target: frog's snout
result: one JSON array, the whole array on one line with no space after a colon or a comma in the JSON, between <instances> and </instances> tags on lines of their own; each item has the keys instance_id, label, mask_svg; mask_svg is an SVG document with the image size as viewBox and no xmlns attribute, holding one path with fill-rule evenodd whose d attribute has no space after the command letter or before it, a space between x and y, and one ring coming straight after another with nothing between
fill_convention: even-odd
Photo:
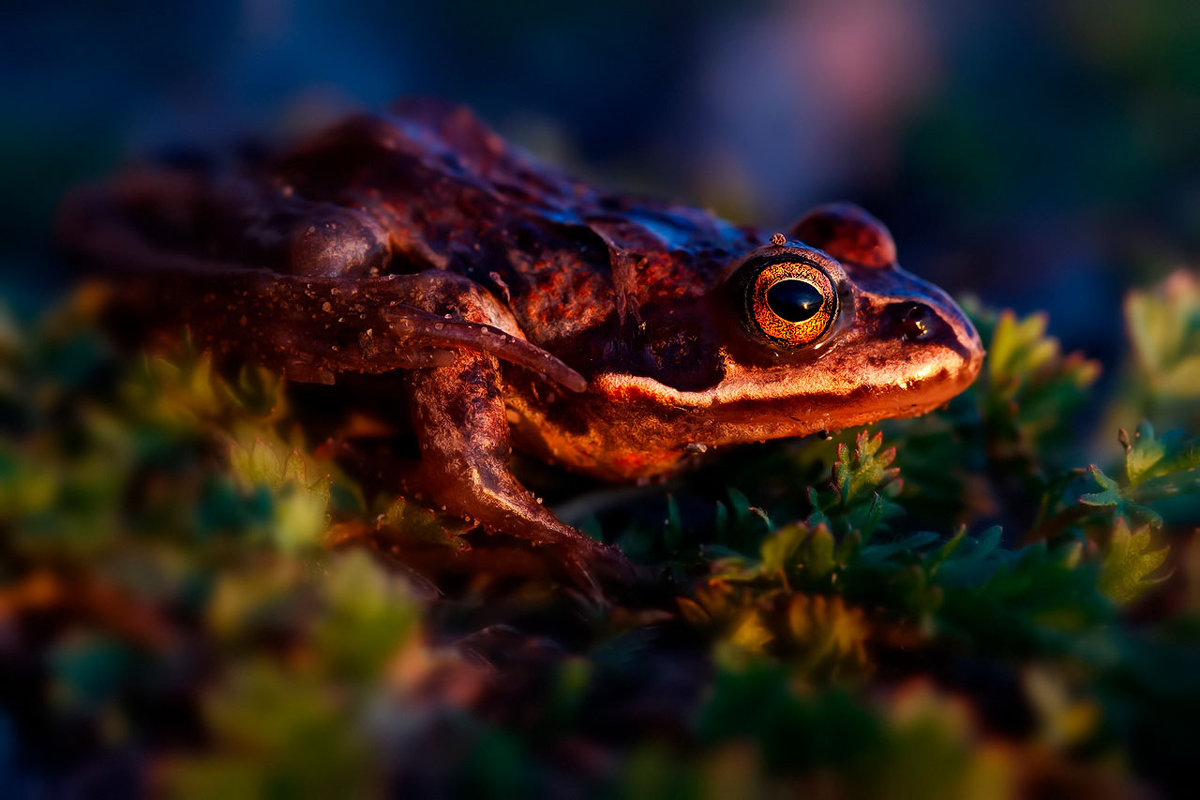
<instances>
[{"instance_id":1,"label":"frog's snout","mask_svg":"<svg viewBox=\"0 0 1200 800\"><path fill-rule=\"evenodd\" d=\"M985 349L979 336L973 324L957 304L952 303L942 317L943 321L952 329L958 347L951 347L963 357L963 374L969 376L969 380L973 380L981 368L985 354Z\"/></svg>"},{"instance_id":2,"label":"frog's snout","mask_svg":"<svg viewBox=\"0 0 1200 800\"><path fill-rule=\"evenodd\" d=\"M922 300L911 300L890 304L885 314L885 323L891 337L897 340L919 344L940 345L957 355L961 362L951 371L970 380L977 374L981 367L985 351L978 334L973 325L957 305L947 299L945 303L933 303Z\"/></svg>"}]
</instances>

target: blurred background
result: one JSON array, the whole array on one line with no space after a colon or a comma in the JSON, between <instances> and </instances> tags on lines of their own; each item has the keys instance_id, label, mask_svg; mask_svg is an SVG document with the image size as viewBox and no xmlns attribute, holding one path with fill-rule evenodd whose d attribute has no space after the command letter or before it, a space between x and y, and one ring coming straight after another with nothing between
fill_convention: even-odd
<instances>
[{"instance_id":1,"label":"blurred background","mask_svg":"<svg viewBox=\"0 0 1200 800\"><path fill-rule=\"evenodd\" d=\"M499 130L537 153L609 187L648 191L769 227L786 224L814 203L845 199L864 205L893 228L904 265L958 293L973 292L992 305L1051 311L1051 332L1107 362L1120 346L1119 304L1122 290L1194 261L1200 244L1200 14L1191 0L1120 2L1113 0L987 0L965 4L932 0L839 0L721 3L710 0L489 3L454 0L438 3L325 0L230 0L181 5L129 0L100 3L9 3L0 35L4 71L0 162L3 166L1 285L10 304L35 307L60 290L64 277L53 261L49 230L55 204L72 183L108 172L129 158L182 148L222 146L251 134L287 139L355 107L380 107L403 93L437 94L472 105Z\"/></svg>"},{"instance_id":2,"label":"blurred background","mask_svg":"<svg viewBox=\"0 0 1200 800\"><path fill-rule=\"evenodd\" d=\"M130 797L174 786L173 797L570 796L574 774L610 781L616 797L743 796L777 772L827 796L989 797L1021 785L1056 787L1044 796L1129 797L1136 781L1194 783L1196 720L1200 719L1200 446L1140 428L1123 466L1113 431L1148 416L1161 430L1200 426L1200 5L1193 0L19 1L0 11L0 797ZM454 552L462 533L297 447L283 387L264 371L240 374L236 386L191 350L121 365L96 338L84 296L32 324L70 285L50 231L58 202L78 182L108 174L134 158L235 146L250 138L286 142L356 108L379 108L410 92L472 105L505 136L594 183L667 197L771 229L818 203L856 201L893 229L902 265L988 307L1049 311L1049 332L1101 363L1106 386L1092 392L1097 366L1044 343L1038 322L984 314L990 370L944 413L886 429L892 455L862 456L856 470L874 472L862 493L873 515L881 492L910 506L897 534L870 549L863 508L822 506L851 553L835 572L831 533L791 542L799 556L781 588L705 559L737 550L757 565L818 496L795 491L825 481L836 443L747 452L590 522L643 562L697 571L697 587L606 615L534 581L511 590L484 572L436 603L429 584L408 579L403 557L344 546L382 524ZM1067 549L1007 549L1022 532L1061 533ZM969 522L971 544L954 549L926 531ZM1136 358L1126 359L1125 290L1171 279L1127 304Z\"/></svg>"}]
</instances>

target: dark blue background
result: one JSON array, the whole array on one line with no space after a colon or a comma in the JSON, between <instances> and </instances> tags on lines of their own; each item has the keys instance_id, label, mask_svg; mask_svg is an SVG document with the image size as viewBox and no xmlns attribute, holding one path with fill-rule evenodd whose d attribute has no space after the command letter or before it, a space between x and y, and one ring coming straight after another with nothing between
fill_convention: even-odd
<instances>
[{"instance_id":1,"label":"dark blue background","mask_svg":"<svg viewBox=\"0 0 1200 800\"><path fill-rule=\"evenodd\" d=\"M64 280L51 255L50 226L56 201L70 184L112 169L131 156L180 145L217 146L251 130L293 135L354 106L380 106L403 93L438 94L470 103L503 132L555 161L610 186L652 191L766 225L782 225L817 201L856 200L889 223L898 240L902 263L958 292L973 291L991 304L1052 311L1052 331L1102 357L1114 355L1120 341L1119 298L1124 288L1194 262L1200 246L1200 17L1194 2L930 2L875 0L800 3L619 0L615 2L443 3L217 0L191 6L146 2L27 4L5 10L0 49L3 66L2 286L11 303L27 308L60 291Z\"/></svg>"}]
</instances>

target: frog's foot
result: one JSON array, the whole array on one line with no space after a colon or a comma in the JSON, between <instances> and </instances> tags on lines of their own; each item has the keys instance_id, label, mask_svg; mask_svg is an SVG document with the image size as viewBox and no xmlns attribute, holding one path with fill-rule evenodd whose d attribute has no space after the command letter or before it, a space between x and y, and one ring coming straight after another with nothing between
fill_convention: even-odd
<instances>
[{"instance_id":1,"label":"frog's foot","mask_svg":"<svg viewBox=\"0 0 1200 800\"><path fill-rule=\"evenodd\" d=\"M661 586L658 570L631 563L616 549L587 538L549 512L509 473L505 462L474 451L462 459L426 457L420 464L397 456L391 448L364 447L362 441L330 440L325 451L362 482L367 495L394 492L432 511L443 510L477 527L461 534L470 547L459 549L429 538L421 531L386 525L359 532L396 563L439 585L444 578L460 579L485 574L510 580L549 579L573 584L595 598L599 587L622 588L640 596L643 590Z\"/></svg>"},{"instance_id":2,"label":"frog's foot","mask_svg":"<svg viewBox=\"0 0 1200 800\"><path fill-rule=\"evenodd\" d=\"M519 538L558 561L576 585L594 597L602 596L601 586L626 586L640 581L636 570L617 549L602 545L556 518L533 494L516 480L509 468L511 448L499 367L494 357L477 351L459 350L449 365L411 373L409 380L411 415L421 451L421 465L404 479L401 490L421 502L480 524L487 532Z\"/></svg>"},{"instance_id":3,"label":"frog's foot","mask_svg":"<svg viewBox=\"0 0 1200 800\"><path fill-rule=\"evenodd\" d=\"M587 595L596 599L605 597L607 589L625 588L648 582L647 578L616 549L605 545L560 522L506 471L506 466L497 463L483 473L476 467L469 467L458 476L438 467L423 470L407 482L405 488L421 501L479 524L488 534L525 542L534 559L553 564L550 572L557 573ZM503 571L503 563L489 561L485 568Z\"/></svg>"}]
</instances>

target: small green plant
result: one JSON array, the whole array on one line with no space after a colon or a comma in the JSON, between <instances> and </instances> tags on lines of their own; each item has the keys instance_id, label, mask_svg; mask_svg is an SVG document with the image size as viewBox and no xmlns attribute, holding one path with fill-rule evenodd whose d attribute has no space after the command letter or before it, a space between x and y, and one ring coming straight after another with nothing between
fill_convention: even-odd
<instances>
[{"instance_id":1,"label":"small green plant","mask_svg":"<svg viewBox=\"0 0 1200 800\"><path fill-rule=\"evenodd\" d=\"M1180 431L1161 433L1129 413L1193 425L1200 298L1195 278L1181 273L1126 303L1134 356L1107 419L1113 431L1097 441L1080 435L1071 420L1092 397L1099 366L1046 338L1046 319L972 309L990 352L978 384L937 413L798 446L782 443L727 479L719 500L690 498L687 482L628 502L634 512L617 523L588 522L664 578L660 586L611 607L586 605L539 572L508 572L503 560L437 590L393 543L450 561L471 556L469 526L385 493L374 496L305 434L287 385L263 370L219 371L209 356L187 347L125 360L108 348L86 293L32 324L0 316L0 625L24 716L1 710L0 781L44 782L135 757L158 792L184 797L404 793L710 797L832 793L847 796L1021 796L1047 788L1091 794L1168 781L1190 762L1191 720L1200 717L1200 439ZM63 730L88 731L87 753L38 772L13 773Z\"/></svg>"}]
</instances>

